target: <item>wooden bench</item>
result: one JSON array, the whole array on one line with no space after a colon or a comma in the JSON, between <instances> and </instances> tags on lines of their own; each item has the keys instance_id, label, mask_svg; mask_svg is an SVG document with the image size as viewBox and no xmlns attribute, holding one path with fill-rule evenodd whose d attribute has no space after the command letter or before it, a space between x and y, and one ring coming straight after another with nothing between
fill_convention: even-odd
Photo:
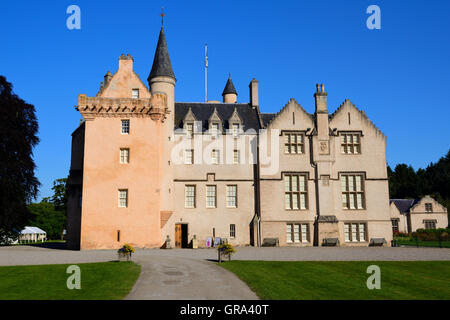
<instances>
[{"instance_id":1,"label":"wooden bench","mask_svg":"<svg viewBox=\"0 0 450 320\"><path fill-rule=\"evenodd\" d=\"M339 246L340 244L339 239L337 238L324 238L323 241L322 246Z\"/></svg>"},{"instance_id":2,"label":"wooden bench","mask_svg":"<svg viewBox=\"0 0 450 320\"><path fill-rule=\"evenodd\" d=\"M264 238L263 242L262 247L275 247L279 246L279 239L277 238Z\"/></svg>"},{"instance_id":3,"label":"wooden bench","mask_svg":"<svg viewBox=\"0 0 450 320\"><path fill-rule=\"evenodd\" d=\"M369 246L383 246L387 245L387 243L385 239L383 238L371 238L369 244Z\"/></svg>"}]
</instances>

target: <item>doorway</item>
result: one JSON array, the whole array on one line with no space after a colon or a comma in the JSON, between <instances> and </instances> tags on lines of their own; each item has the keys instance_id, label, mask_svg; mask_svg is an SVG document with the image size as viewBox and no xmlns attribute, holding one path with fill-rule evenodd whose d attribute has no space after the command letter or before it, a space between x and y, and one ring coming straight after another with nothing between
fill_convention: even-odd
<instances>
[{"instance_id":1,"label":"doorway","mask_svg":"<svg viewBox=\"0 0 450 320\"><path fill-rule=\"evenodd\" d=\"M176 224L175 227L175 247L178 248L188 248L188 224Z\"/></svg>"}]
</instances>

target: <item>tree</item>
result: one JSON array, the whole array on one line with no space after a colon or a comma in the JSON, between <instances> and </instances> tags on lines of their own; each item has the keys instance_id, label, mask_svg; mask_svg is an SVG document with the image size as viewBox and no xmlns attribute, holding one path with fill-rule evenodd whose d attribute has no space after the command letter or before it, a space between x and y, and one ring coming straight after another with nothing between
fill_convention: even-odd
<instances>
[{"instance_id":1,"label":"tree","mask_svg":"<svg viewBox=\"0 0 450 320\"><path fill-rule=\"evenodd\" d=\"M52 189L54 193L53 196L49 197L43 199L43 201L48 202L53 204L56 210L64 212L64 214L66 214L67 208L67 193L68 191L67 178L61 178L63 179L58 179L53 182L53 186Z\"/></svg>"},{"instance_id":2,"label":"tree","mask_svg":"<svg viewBox=\"0 0 450 320\"><path fill-rule=\"evenodd\" d=\"M60 239L65 225L66 220L65 213L61 211L56 210L53 204L43 201L39 203L35 203L28 205L28 208L31 213L31 218L29 222L30 225L38 227L47 232L47 239Z\"/></svg>"},{"instance_id":3,"label":"tree","mask_svg":"<svg viewBox=\"0 0 450 320\"><path fill-rule=\"evenodd\" d=\"M23 100L13 93L11 84L7 81L5 77L0 76L0 240L3 234L7 234L14 230L19 231L23 229L30 216L29 212L26 205L36 198L40 184L38 180L35 176L35 165L33 157L33 149L39 141L37 136L38 128L38 123L35 114L35 109L33 105L27 103Z\"/></svg>"}]
</instances>

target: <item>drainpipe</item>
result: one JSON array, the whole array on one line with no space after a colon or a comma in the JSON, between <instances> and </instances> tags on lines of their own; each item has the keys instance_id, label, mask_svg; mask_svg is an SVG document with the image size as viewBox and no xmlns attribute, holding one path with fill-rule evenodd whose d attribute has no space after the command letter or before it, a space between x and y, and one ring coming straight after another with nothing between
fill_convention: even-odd
<instances>
[{"instance_id":1,"label":"drainpipe","mask_svg":"<svg viewBox=\"0 0 450 320\"><path fill-rule=\"evenodd\" d=\"M319 238L318 221L318 217L320 216L320 212L319 189L319 184L318 169L317 164L314 160L313 151L313 138L314 132L315 131L310 128L308 128L306 133L308 137L309 141L310 153L310 163L314 170L315 193L316 207L316 218L314 224L313 246L319 246ZM311 133L308 135L307 133L311 130Z\"/></svg>"}]
</instances>

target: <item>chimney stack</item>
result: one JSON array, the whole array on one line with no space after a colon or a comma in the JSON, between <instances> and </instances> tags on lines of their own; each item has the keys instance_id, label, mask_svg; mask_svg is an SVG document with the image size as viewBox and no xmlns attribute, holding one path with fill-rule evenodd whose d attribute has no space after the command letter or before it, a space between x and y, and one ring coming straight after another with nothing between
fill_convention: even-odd
<instances>
[{"instance_id":1,"label":"chimney stack","mask_svg":"<svg viewBox=\"0 0 450 320\"><path fill-rule=\"evenodd\" d=\"M104 79L104 87L106 87L112 78L112 75L110 71L109 71L105 74Z\"/></svg>"},{"instance_id":2,"label":"chimney stack","mask_svg":"<svg viewBox=\"0 0 450 320\"><path fill-rule=\"evenodd\" d=\"M133 69L133 61L134 61L131 55L126 55L126 57L123 53L119 58L119 70L124 70L131 72Z\"/></svg>"},{"instance_id":3,"label":"chimney stack","mask_svg":"<svg viewBox=\"0 0 450 320\"><path fill-rule=\"evenodd\" d=\"M250 103L252 107L257 107L259 106L258 89L258 80L257 80L253 78L249 85L250 91Z\"/></svg>"},{"instance_id":4,"label":"chimney stack","mask_svg":"<svg viewBox=\"0 0 450 320\"><path fill-rule=\"evenodd\" d=\"M316 107L316 113L327 113L328 115L327 104L327 94L325 91L324 84L319 85L318 83L316 86L316 93L314 94Z\"/></svg>"}]
</instances>

